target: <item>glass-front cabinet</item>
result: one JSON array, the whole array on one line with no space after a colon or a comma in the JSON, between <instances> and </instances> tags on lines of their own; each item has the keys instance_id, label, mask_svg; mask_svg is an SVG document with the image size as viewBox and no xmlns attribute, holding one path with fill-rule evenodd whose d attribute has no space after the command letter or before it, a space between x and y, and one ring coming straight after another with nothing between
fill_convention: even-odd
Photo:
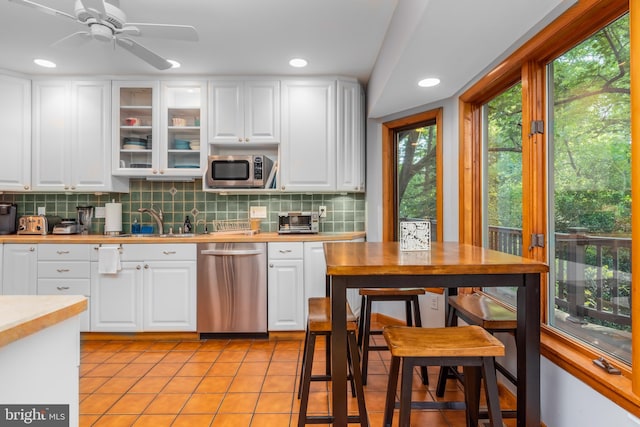
<instances>
[{"instance_id":1,"label":"glass-front cabinet","mask_svg":"<svg viewBox=\"0 0 640 427\"><path fill-rule=\"evenodd\" d=\"M204 131L200 121L206 93L206 83L202 82L113 82L114 146L114 174L129 176L159 176L201 177L204 163L201 159L200 141Z\"/></svg>"}]
</instances>

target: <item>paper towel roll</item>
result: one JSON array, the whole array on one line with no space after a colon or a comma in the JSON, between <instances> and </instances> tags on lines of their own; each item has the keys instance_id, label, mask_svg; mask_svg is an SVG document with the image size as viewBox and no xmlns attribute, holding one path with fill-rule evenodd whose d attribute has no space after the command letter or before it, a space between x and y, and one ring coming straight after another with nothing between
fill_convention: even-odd
<instances>
[{"instance_id":1,"label":"paper towel roll","mask_svg":"<svg viewBox=\"0 0 640 427\"><path fill-rule=\"evenodd\" d=\"M105 203L105 227L104 231L106 233L104 234L122 232L122 203Z\"/></svg>"}]
</instances>

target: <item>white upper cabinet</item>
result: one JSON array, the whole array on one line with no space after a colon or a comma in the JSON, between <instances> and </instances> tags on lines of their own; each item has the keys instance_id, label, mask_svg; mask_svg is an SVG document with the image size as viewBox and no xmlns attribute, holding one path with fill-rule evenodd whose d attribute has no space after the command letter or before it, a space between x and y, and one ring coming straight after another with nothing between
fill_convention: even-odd
<instances>
[{"instance_id":1,"label":"white upper cabinet","mask_svg":"<svg viewBox=\"0 0 640 427\"><path fill-rule=\"evenodd\" d=\"M33 113L32 189L36 191L78 191L82 192L127 191L129 182L111 177L110 135L111 127L110 121L111 85L109 81L34 81L33 86Z\"/></svg>"},{"instance_id":2,"label":"white upper cabinet","mask_svg":"<svg viewBox=\"0 0 640 427\"><path fill-rule=\"evenodd\" d=\"M0 191L22 191L30 189L31 181L31 84L30 80L0 75L0 125L4 135L0 140L0 150L2 154L0 158Z\"/></svg>"},{"instance_id":3,"label":"white upper cabinet","mask_svg":"<svg viewBox=\"0 0 640 427\"><path fill-rule=\"evenodd\" d=\"M209 85L209 143L248 143L255 144L280 142L280 83L276 80L254 80L250 81L234 80L210 80Z\"/></svg>"},{"instance_id":4,"label":"white upper cabinet","mask_svg":"<svg viewBox=\"0 0 640 427\"><path fill-rule=\"evenodd\" d=\"M364 192L365 188L365 161L364 114L364 96L362 88L357 82L337 81L337 156L336 160L337 168L337 191Z\"/></svg>"},{"instance_id":5,"label":"white upper cabinet","mask_svg":"<svg viewBox=\"0 0 640 427\"><path fill-rule=\"evenodd\" d=\"M115 175L158 177L166 176L193 177L200 177L203 172L204 163L201 151L200 143L206 133L206 127L200 118L206 114L206 81L178 82L134 81L136 82L113 82L113 124L114 128L113 149L114 166L113 171Z\"/></svg>"},{"instance_id":6,"label":"white upper cabinet","mask_svg":"<svg viewBox=\"0 0 640 427\"><path fill-rule=\"evenodd\" d=\"M336 80L314 79L312 80L282 80L282 132L280 176L281 180L280 189L288 192L311 191L336 191Z\"/></svg>"}]
</instances>

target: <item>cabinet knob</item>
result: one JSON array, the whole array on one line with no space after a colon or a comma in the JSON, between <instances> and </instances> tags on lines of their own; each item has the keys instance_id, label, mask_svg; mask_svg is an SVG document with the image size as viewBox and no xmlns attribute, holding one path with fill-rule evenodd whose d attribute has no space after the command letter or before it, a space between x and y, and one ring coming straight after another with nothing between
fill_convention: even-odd
<instances>
[{"instance_id":1,"label":"cabinet knob","mask_svg":"<svg viewBox=\"0 0 640 427\"><path fill-rule=\"evenodd\" d=\"M245 142L249 142L251 140L249 138L245 138Z\"/></svg>"},{"instance_id":2,"label":"cabinet knob","mask_svg":"<svg viewBox=\"0 0 640 427\"><path fill-rule=\"evenodd\" d=\"M158 172L158 171L154 169L153 171L152 169L152 173L154 174L157 174Z\"/></svg>"},{"instance_id":3,"label":"cabinet knob","mask_svg":"<svg viewBox=\"0 0 640 427\"><path fill-rule=\"evenodd\" d=\"M30 187L27 185L25 185L24 188L24 190L29 190Z\"/></svg>"},{"instance_id":4,"label":"cabinet knob","mask_svg":"<svg viewBox=\"0 0 640 427\"><path fill-rule=\"evenodd\" d=\"M281 190L285 190L285 186L281 186Z\"/></svg>"},{"instance_id":5,"label":"cabinet knob","mask_svg":"<svg viewBox=\"0 0 640 427\"><path fill-rule=\"evenodd\" d=\"M29 250L30 252L34 252L35 251L35 247L30 247Z\"/></svg>"},{"instance_id":6,"label":"cabinet knob","mask_svg":"<svg viewBox=\"0 0 640 427\"><path fill-rule=\"evenodd\" d=\"M274 264L269 264L269 267L272 268L274 267Z\"/></svg>"},{"instance_id":7,"label":"cabinet knob","mask_svg":"<svg viewBox=\"0 0 640 427\"><path fill-rule=\"evenodd\" d=\"M142 267L139 265L137 265L136 268L138 270L140 270Z\"/></svg>"},{"instance_id":8,"label":"cabinet knob","mask_svg":"<svg viewBox=\"0 0 640 427\"><path fill-rule=\"evenodd\" d=\"M164 170L160 170L159 174L160 172L160 174L164 174L165 171Z\"/></svg>"},{"instance_id":9,"label":"cabinet knob","mask_svg":"<svg viewBox=\"0 0 640 427\"><path fill-rule=\"evenodd\" d=\"M144 269L149 269L149 265L147 264L145 264L144 267Z\"/></svg>"},{"instance_id":10,"label":"cabinet knob","mask_svg":"<svg viewBox=\"0 0 640 427\"><path fill-rule=\"evenodd\" d=\"M243 140L240 136L238 139L238 142L242 142Z\"/></svg>"},{"instance_id":11,"label":"cabinet knob","mask_svg":"<svg viewBox=\"0 0 640 427\"><path fill-rule=\"evenodd\" d=\"M64 188L64 190L68 190L69 188L69 186L65 185Z\"/></svg>"},{"instance_id":12,"label":"cabinet knob","mask_svg":"<svg viewBox=\"0 0 640 427\"><path fill-rule=\"evenodd\" d=\"M75 186L71 186L71 190L76 190L76 187Z\"/></svg>"}]
</instances>

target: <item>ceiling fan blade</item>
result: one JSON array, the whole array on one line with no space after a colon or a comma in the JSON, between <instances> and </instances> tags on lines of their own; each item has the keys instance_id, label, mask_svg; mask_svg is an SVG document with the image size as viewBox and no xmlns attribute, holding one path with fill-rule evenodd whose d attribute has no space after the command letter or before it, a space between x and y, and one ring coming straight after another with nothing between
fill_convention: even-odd
<instances>
[{"instance_id":1,"label":"ceiling fan blade","mask_svg":"<svg viewBox=\"0 0 640 427\"><path fill-rule=\"evenodd\" d=\"M123 33L129 35L149 37L153 37L173 39L177 40L194 41L198 41L198 33L194 26L182 25L163 24L141 23L127 23L121 31Z\"/></svg>"},{"instance_id":2,"label":"ceiling fan blade","mask_svg":"<svg viewBox=\"0 0 640 427\"><path fill-rule=\"evenodd\" d=\"M90 33L82 31L83 32L77 32L63 38L53 43L51 46L55 47L66 48L75 48L79 47L93 39Z\"/></svg>"},{"instance_id":3,"label":"ceiling fan blade","mask_svg":"<svg viewBox=\"0 0 640 427\"><path fill-rule=\"evenodd\" d=\"M76 21L76 17L72 15L62 11L45 6L28 0L9 0L9 1L25 6L33 8L41 12L51 15L56 16L60 16L68 18Z\"/></svg>"},{"instance_id":4,"label":"ceiling fan blade","mask_svg":"<svg viewBox=\"0 0 640 427\"><path fill-rule=\"evenodd\" d=\"M117 44L154 67L160 70L165 70L171 68L172 65L165 59L136 42L127 38L116 38L115 40Z\"/></svg>"},{"instance_id":5,"label":"ceiling fan blade","mask_svg":"<svg viewBox=\"0 0 640 427\"><path fill-rule=\"evenodd\" d=\"M90 15L99 20L102 21L107 15L105 7L104 0L80 0L80 1L85 9Z\"/></svg>"}]
</instances>

